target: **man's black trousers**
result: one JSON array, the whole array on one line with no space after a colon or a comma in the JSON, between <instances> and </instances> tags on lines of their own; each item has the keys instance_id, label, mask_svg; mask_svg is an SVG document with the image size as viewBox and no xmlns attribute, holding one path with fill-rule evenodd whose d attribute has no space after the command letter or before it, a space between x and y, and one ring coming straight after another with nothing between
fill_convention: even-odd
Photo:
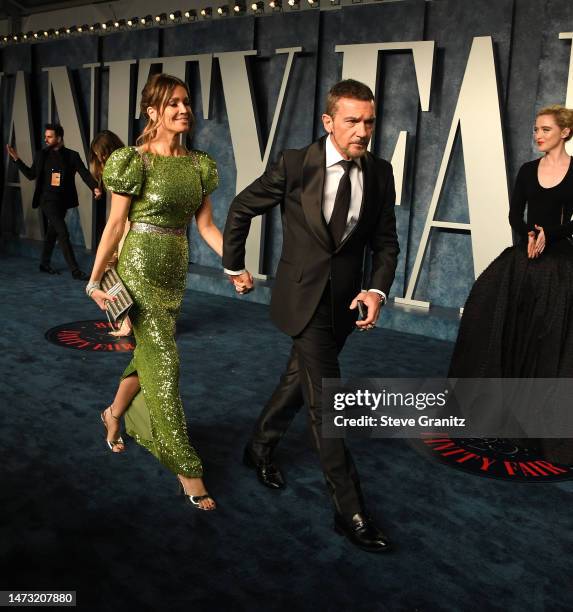
<instances>
[{"instance_id":1,"label":"man's black trousers","mask_svg":"<svg viewBox=\"0 0 573 612\"><path fill-rule=\"evenodd\" d=\"M64 257L69 268L72 272L78 269L78 266L70 240L68 229L65 222L66 208L62 202L55 200L43 200L41 204L41 209L45 215L48 221L41 259L41 264L49 267L56 240L58 241Z\"/></svg>"},{"instance_id":2,"label":"man's black trousers","mask_svg":"<svg viewBox=\"0 0 573 612\"><path fill-rule=\"evenodd\" d=\"M257 420L251 442L251 449L259 461L267 460L288 428L294 417L303 404L307 406L311 437L318 454L328 488L336 511L348 520L356 513L365 512L358 474L350 453L343 439L324 438L322 434L322 378L340 378L338 356L350 331L335 333L332 323L332 310L330 294L330 284L328 284L313 317L302 333L293 338L293 344L287 366L278 385Z\"/></svg>"}]
</instances>

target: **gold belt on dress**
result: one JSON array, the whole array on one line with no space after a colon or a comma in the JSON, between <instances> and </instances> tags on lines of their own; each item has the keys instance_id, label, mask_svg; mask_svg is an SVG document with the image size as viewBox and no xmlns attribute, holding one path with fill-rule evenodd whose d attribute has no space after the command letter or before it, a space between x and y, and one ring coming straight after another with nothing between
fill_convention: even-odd
<instances>
[{"instance_id":1,"label":"gold belt on dress","mask_svg":"<svg viewBox=\"0 0 573 612\"><path fill-rule=\"evenodd\" d=\"M175 228L167 227L163 227L143 222L132 222L129 230L139 233L151 233L162 234L179 235L185 235L186 231L186 227Z\"/></svg>"}]
</instances>

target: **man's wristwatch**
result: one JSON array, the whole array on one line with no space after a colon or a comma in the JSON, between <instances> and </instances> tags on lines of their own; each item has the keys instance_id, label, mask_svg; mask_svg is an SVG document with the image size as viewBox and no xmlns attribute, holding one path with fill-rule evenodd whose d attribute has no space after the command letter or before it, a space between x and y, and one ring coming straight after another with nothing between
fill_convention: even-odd
<instances>
[{"instance_id":1,"label":"man's wristwatch","mask_svg":"<svg viewBox=\"0 0 573 612\"><path fill-rule=\"evenodd\" d=\"M386 296L382 293L380 291L374 290L370 290L364 289L361 291L368 293L368 292L377 294L379 298L380 303L383 305L385 304L386 300Z\"/></svg>"}]
</instances>

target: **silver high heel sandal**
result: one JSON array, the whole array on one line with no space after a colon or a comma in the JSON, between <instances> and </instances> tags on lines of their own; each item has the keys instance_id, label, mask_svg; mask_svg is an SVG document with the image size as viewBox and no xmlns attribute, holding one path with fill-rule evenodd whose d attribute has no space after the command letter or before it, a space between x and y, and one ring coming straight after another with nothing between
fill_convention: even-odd
<instances>
[{"instance_id":1,"label":"silver high heel sandal","mask_svg":"<svg viewBox=\"0 0 573 612\"><path fill-rule=\"evenodd\" d=\"M120 434L120 436L117 439L109 441L106 437L106 442L110 450L115 453L114 447L120 445L124 446L124 449L118 452L125 452L125 444ZM113 419L119 421L120 417L114 416L112 410L112 405L111 405L103 411L100 415L102 421L107 434L108 428L105 418L105 414L108 409L109 413Z\"/></svg>"},{"instance_id":2,"label":"silver high heel sandal","mask_svg":"<svg viewBox=\"0 0 573 612\"><path fill-rule=\"evenodd\" d=\"M211 499L215 505L215 501L211 495L207 494L195 496L187 494L182 482L178 479L179 487L178 494L184 496L189 503L194 507L200 510L207 511L211 511L216 509L216 505L212 508L203 508L200 504L200 502L207 499Z\"/></svg>"}]
</instances>

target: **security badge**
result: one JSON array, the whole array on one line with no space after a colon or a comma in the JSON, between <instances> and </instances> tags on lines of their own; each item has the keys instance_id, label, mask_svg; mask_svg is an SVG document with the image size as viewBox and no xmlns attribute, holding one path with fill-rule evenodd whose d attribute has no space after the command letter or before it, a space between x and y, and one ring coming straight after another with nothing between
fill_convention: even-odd
<instances>
[{"instance_id":1,"label":"security badge","mask_svg":"<svg viewBox=\"0 0 573 612\"><path fill-rule=\"evenodd\" d=\"M53 187L60 187L61 185L61 172L52 170L51 175L51 180L50 185Z\"/></svg>"}]
</instances>

